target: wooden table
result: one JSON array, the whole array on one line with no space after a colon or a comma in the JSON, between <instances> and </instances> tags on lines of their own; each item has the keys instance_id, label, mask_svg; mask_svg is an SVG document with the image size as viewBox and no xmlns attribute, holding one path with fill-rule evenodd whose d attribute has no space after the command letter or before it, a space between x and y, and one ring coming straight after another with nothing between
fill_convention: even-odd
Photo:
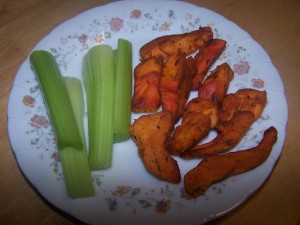
<instances>
[{"instance_id":1,"label":"wooden table","mask_svg":"<svg viewBox=\"0 0 300 225\"><path fill-rule=\"evenodd\" d=\"M296 0L277 1L271 0L250 1L238 0L188 0L191 2L219 13L238 24L265 48L282 77L286 92L286 96L289 106L289 117L286 140L281 156L271 175L261 189L234 211L210 224L252 224L293 225L300 224L300 134L299 130L300 124L299 114L300 106L300 93L299 89L300 79L300 45L299 41L300 33L300 2ZM94 1L70 0L64 1L54 0L50 1L36 0L0 0L0 94L0 148L1 152L0 161L0 224L38 224L57 225L78 224L78 222L48 204L32 187L20 171L10 145L7 133L7 107L10 90L18 68L35 44L50 31L65 20L93 7L101 5L111 1L105 0Z\"/></svg>"}]
</instances>

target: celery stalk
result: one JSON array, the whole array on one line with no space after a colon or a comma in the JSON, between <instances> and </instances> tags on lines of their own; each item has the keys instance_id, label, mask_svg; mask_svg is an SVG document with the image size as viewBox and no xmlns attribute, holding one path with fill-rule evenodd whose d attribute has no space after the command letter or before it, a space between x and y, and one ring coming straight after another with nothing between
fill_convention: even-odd
<instances>
[{"instance_id":1,"label":"celery stalk","mask_svg":"<svg viewBox=\"0 0 300 225\"><path fill-rule=\"evenodd\" d=\"M49 52L42 50L38 50L31 53L30 57L30 61L33 69L36 75L38 81L42 90L44 99L46 102L51 119L51 120L55 127L55 131L57 138L57 144L58 148L62 148L66 146L72 146L79 149L82 149L82 144L76 123L74 123L75 119L68 93L63 80L61 73L57 64L53 56Z\"/></svg>"},{"instance_id":2,"label":"celery stalk","mask_svg":"<svg viewBox=\"0 0 300 225\"><path fill-rule=\"evenodd\" d=\"M75 198L90 197L95 195L95 193L92 181L91 173L88 162L87 157L86 151L79 151L72 147L67 146L60 150L59 153L61 161L62 168L64 175L64 179L68 193L71 198Z\"/></svg>"},{"instance_id":3,"label":"celery stalk","mask_svg":"<svg viewBox=\"0 0 300 225\"><path fill-rule=\"evenodd\" d=\"M118 39L118 46L116 51L115 62L116 67L115 89L114 114L113 128L114 138L114 142L118 142L127 140L130 136L129 128L131 121L131 112L132 78L132 43L124 39Z\"/></svg>"},{"instance_id":4,"label":"celery stalk","mask_svg":"<svg viewBox=\"0 0 300 225\"><path fill-rule=\"evenodd\" d=\"M83 89L81 83L81 81L77 78L73 77L69 77L65 76L67 77L63 77L64 82L67 89L75 117L79 131L82 143L85 150L86 152L86 141L84 127L84 104Z\"/></svg>"},{"instance_id":5,"label":"celery stalk","mask_svg":"<svg viewBox=\"0 0 300 225\"><path fill-rule=\"evenodd\" d=\"M89 147L88 153L89 163L91 170L105 169L111 166L113 142L113 116L114 98L115 72L113 51L111 47L103 44L104 45L97 45L91 48L83 58L83 77L87 98L88 122L88 127Z\"/></svg>"},{"instance_id":6,"label":"celery stalk","mask_svg":"<svg viewBox=\"0 0 300 225\"><path fill-rule=\"evenodd\" d=\"M87 162L86 152L81 137L69 95L59 68L53 56L49 52L42 50L37 50L32 52L29 58L34 72L38 81L44 98L57 140L57 146L61 161L67 191L69 196L73 198L91 196L95 194L92 184L91 174Z\"/></svg>"},{"instance_id":7,"label":"celery stalk","mask_svg":"<svg viewBox=\"0 0 300 225\"><path fill-rule=\"evenodd\" d=\"M81 170L74 173L68 175L74 176L80 175L77 177L66 177L65 175L65 180L73 180L77 180L78 184L71 186L75 189L69 191L72 193L76 193L75 196L91 196L95 194L94 189L92 182L91 173L89 166L87 155L86 142L84 128L84 104L83 91L82 87L81 82L78 78L72 77L64 77L64 81L68 92L73 110L80 135L83 145L83 151L73 151L68 149L64 149L60 154L61 160L65 162L71 158L75 161L73 170ZM84 185L84 188L80 187L82 188L76 189L82 185ZM80 163L80 167L76 166ZM62 164L65 165L66 163ZM68 181L66 182L72 182Z\"/></svg>"}]
</instances>

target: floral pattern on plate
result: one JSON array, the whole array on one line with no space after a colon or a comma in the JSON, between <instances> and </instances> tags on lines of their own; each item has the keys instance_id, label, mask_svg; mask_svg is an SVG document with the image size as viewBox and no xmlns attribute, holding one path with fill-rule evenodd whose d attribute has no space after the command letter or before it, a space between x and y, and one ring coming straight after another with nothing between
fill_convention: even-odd
<instances>
[{"instance_id":1,"label":"floral pattern on plate","mask_svg":"<svg viewBox=\"0 0 300 225\"><path fill-rule=\"evenodd\" d=\"M63 175L60 163L60 158L56 148L56 141L41 93L27 59L18 71L9 102L9 133L13 149L17 156L22 151L19 163L23 165L25 174L30 174L30 166L25 158L26 153L39 152L43 157L36 159L48 164L49 180L42 181L37 184L37 189L56 206L64 210L68 207L61 203L67 201L71 209L68 213L85 222L95 224L101 223L101 217L113 218L118 212L121 218L134 214L137 223L145 216L151 215L148 220L155 224L161 222L160 216L164 215L164 223L180 224L188 218L197 224L204 223L217 217L227 210L235 207L243 201L264 182L280 154L284 139L287 116L287 112L280 116L275 112L278 107L282 108L286 107L284 91L280 77L264 50L245 32L237 26L216 13L187 3L174 1L121 1L95 8L67 21L59 26L34 47L48 50L54 55L63 73L81 78L81 63L82 57L93 45L106 43L114 46L119 37L125 38L133 42L134 65L139 62L138 49L150 39L166 34L187 32L197 29L201 26L211 26L215 37L222 38L227 41L226 49L212 67L227 61L235 73L235 77L229 88L229 93L247 87L268 91L270 96L269 103L262 115L251 128L240 144L233 150L251 147L257 144L266 128L275 124L282 139L276 144L273 155L260 168L213 185L204 196L192 200L185 192L182 183L178 185L169 184L157 180L147 173L138 156L134 143L130 140L114 146L114 163L112 169L105 171L97 171L92 173L94 184L97 194L96 198L81 200L71 200L67 198L62 185ZM198 161L187 162L179 158L178 160L183 174L196 165ZM60 195L53 197L51 193L56 189L60 191ZM107 224L121 224L122 219L118 223L112 218ZM19 129L19 119L26 125ZM85 213L81 213L84 207L90 210ZM140 116L132 113L132 120ZM48 183L56 187L50 191ZM200 213L195 211L195 207L202 209ZM22 144L16 145L17 140L22 140ZM98 212L97 208L102 209L102 214ZM205 141L213 137L212 133ZM196 95L192 92L190 98ZM123 162L124 156L128 162ZM32 161L33 167L36 162ZM114 179L117 175L119 180ZM279 103L275 101L275 96Z\"/></svg>"}]
</instances>

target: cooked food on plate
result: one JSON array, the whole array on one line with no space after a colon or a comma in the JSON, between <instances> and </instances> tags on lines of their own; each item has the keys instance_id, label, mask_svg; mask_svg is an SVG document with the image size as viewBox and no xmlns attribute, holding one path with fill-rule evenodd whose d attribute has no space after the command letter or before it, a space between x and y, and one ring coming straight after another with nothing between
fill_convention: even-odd
<instances>
[{"instance_id":1,"label":"cooked food on plate","mask_svg":"<svg viewBox=\"0 0 300 225\"><path fill-rule=\"evenodd\" d=\"M171 153L176 155L189 150L195 146L196 146L198 142L208 135L211 129L212 129L216 126L218 119L218 109L217 105L214 101L197 97L187 103L183 115L182 121L180 125L178 125L173 133L169 150Z\"/></svg>"},{"instance_id":2,"label":"cooked food on plate","mask_svg":"<svg viewBox=\"0 0 300 225\"><path fill-rule=\"evenodd\" d=\"M184 177L184 183L187 193L193 197L197 197L205 193L208 188L214 183L221 181L231 176L245 172L254 168L262 164L268 157L271 151L273 146L277 140L277 130L273 127L269 127L264 133L263 139L261 141L257 146L246 150L242 150L221 155L210 156L203 159L201 161L196 167L188 172Z\"/></svg>"},{"instance_id":3,"label":"cooked food on plate","mask_svg":"<svg viewBox=\"0 0 300 225\"><path fill-rule=\"evenodd\" d=\"M182 154L182 157L187 158L199 158L210 155L213 155L226 152L228 151L237 145L252 125L258 118L261 114L266 105L267 101L267 96L265 91L260 91L253 89L242 89L235 92L237 93L227 94L224 99L218 116L218 123L215 129L217 132L217 137L212 140L213 141L196 146L189 151Z\"/></svg>"},{"instance_id":4,"label":"cooked food on plate","mask_svg":"<svg viewBox=\"0 0 300 225\"><path fill-rule=\"evenodd\" d=\"M160 89L162 108L164 110L169 110L172 114L174 121L177 122L181 118L186 103L189 97L190 93L190 89L193 77L195 73L195 65L194 61L192 57L186 58L186 54L179 51L177 53L170 56L165 63L163 67L162 74L160 82Z\"/></svg>"},{"instance_id":5,"label":"cooked food on plate","mask_svg":"<svg viewBox=\"0 0 300 225\"><path fill-rule=\"evenodd\" d=\"M139 117L130 127L130 131L133 139L137 145L139 154L147 170L152 174L160 179L165 180L172 183L178 183L181 181L181 177L179 167L176 160L171 157L167 150L169 144L171 132L172 132L174 128L174 124L172 115L170 111L163 110L159 112Z\"/></svg>"},{"instance_id":6,"label":"cooked food on plate","mask_svg":"<svg viewBox=\"0 0 300 225\"><path fill-rule=\"evenodd\" d=\"M160 98L159 85L163 64L163 59L160 55L156 57L151 57L145 60L137 65L134 70L134 91L132 99L131 108L132 106L132 111L137 113L144 112L156 112L159 107L161 102Z\"/></svg>"},{"instance_id":7,"label":"cooked food on plate","mask_svg":"<svg viewBox=\"0 0 300 225\"><path fill-rule=\"evenodd\" d=\"M208 76L199 87L198 92L198 97L214 100L219 106L222 102L224 97L227 92L230 82L233 79L234 75L233 71L227 63L223 63L215 68Z\"/></svg>"},{"instance_id":8,"label":"cooked food on plate","mask_svg":"<svg viewBox=\"0 0 300 225\"><path fill-rule=\"evenodd\" d=\"M187 33L167 35L159 37L147 43L141 47L140 52L141 59L144 60L150 57L155 56L161 55L165 59L173 54L177 53L179 49L184 53L188 55L204 47L213 37L213 33L211 27L200 27L199 29Z\"/></svg>"},{"instance_id":9,"label":"cooked food on plate","mask_svg":"<svg viewBox=\"0 0 300 225\"><path fill-rule=\"evenodd\" d=\"M215 66L213 70L209 71L225 48L227 43L225 40L214 38L211 27L201 27L197 30L182 34L167 35L156 38L142 46L140 52L141 61L134 69L134 94L132 100L132 111L136 113L148 113L137 118L130 127L131 135L137 146L139 154L147 170L158 178L173 183L180 183L182 175L184 176L184 185L187 193L194 197L204 194L211 184L215 183L234 175L248 171L262 164L268 157L277 139L277 131L275 127L271 127L265 131L264 136L259 144L255 147L235 152L229 152L241 141L253 124L261 115L267 103L267 92L249 88L240 89L233 93L228 93L229 86L234 77L234 73L229 63L225 62ZM200 163L186 174L180 174L180 169L175 157L180 157L185 160L198 158ZM204 140L212 131L216 132L216 137L206 143ZM197 97L190 98L191 91L196 91Z\"/></svg>"},{"instance_id":10,"label":"cooked food on plate","mask_svg":"<svg viewBox=\"0 0 300 225\"><path fill-rule=\"evenodd\" d=\"M193 80L191 89L193 90L197 90L202 83L207 73L211 66L216 60L225 48L227 42L225 40L219 39L211 39L207 44L207 45L196 54L195 59L197 66L197 74L195 75Z\"/></svg>"}]
</instances>

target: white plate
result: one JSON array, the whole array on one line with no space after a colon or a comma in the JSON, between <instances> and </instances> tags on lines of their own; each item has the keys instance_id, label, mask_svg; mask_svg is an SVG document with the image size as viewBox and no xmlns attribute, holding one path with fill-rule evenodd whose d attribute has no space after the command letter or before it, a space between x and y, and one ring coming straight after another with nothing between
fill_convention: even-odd
<instances>
[{"instance_id":1,"label":"white plate","mask_svg":"<svg viewBox=\"0 0 300 225\"><path fill-rule=\"evenodd\" d=\"M114 49L117 43L117 39L121 37L129 40L133 43L133 67L139 62L138 50L145 43L156 37L167 34L181 33L194 30L201 26L212 26L215 37L225 39L228 43L226 49L212 68L221 63L228 62L235 72L235 77L229 88L229 92L234 92L239 89L248 87L268 91L268 103L262 115L235 149L243 149L254 146L260 141L263 131L272 125L277 128L279 138L266 162L259 167L249 172L235 176L214 185L202 196L196 199L190 199L183 193L183 183L176 185L157 180L146 171L138 155L136 145L131 140L113 145L113 164L111 169L93 172L94 183L97 193L95 197L83 199L71 199L67 196L64 185L62 172L51 126L41 94L27 58L17 73L9 99L8 114L8 128L11 145L21 170L38 191L50 202L57 207L80 220L90 224L174 224L202 224L225 214L239 205L262 185L272 170L275 163L281 153L285 137L285 131L287 120L287 105L284 93L284 88L279 74L264 49L251 38L249 34L225 18L211 11L188 3L173 1L119 1L89 10L63 23L55 29L38 43L34 49L44 49L50 51L56 58L64 75L69 75L81 78L81 63L83 55L95 44L103 43L110 44ZM183 175L197 164L199 160L185 161L176 157ZM132 120L141 115L132 114ZM191 98L197 95L193 92Z\"/></svg>"}]
</instances>

